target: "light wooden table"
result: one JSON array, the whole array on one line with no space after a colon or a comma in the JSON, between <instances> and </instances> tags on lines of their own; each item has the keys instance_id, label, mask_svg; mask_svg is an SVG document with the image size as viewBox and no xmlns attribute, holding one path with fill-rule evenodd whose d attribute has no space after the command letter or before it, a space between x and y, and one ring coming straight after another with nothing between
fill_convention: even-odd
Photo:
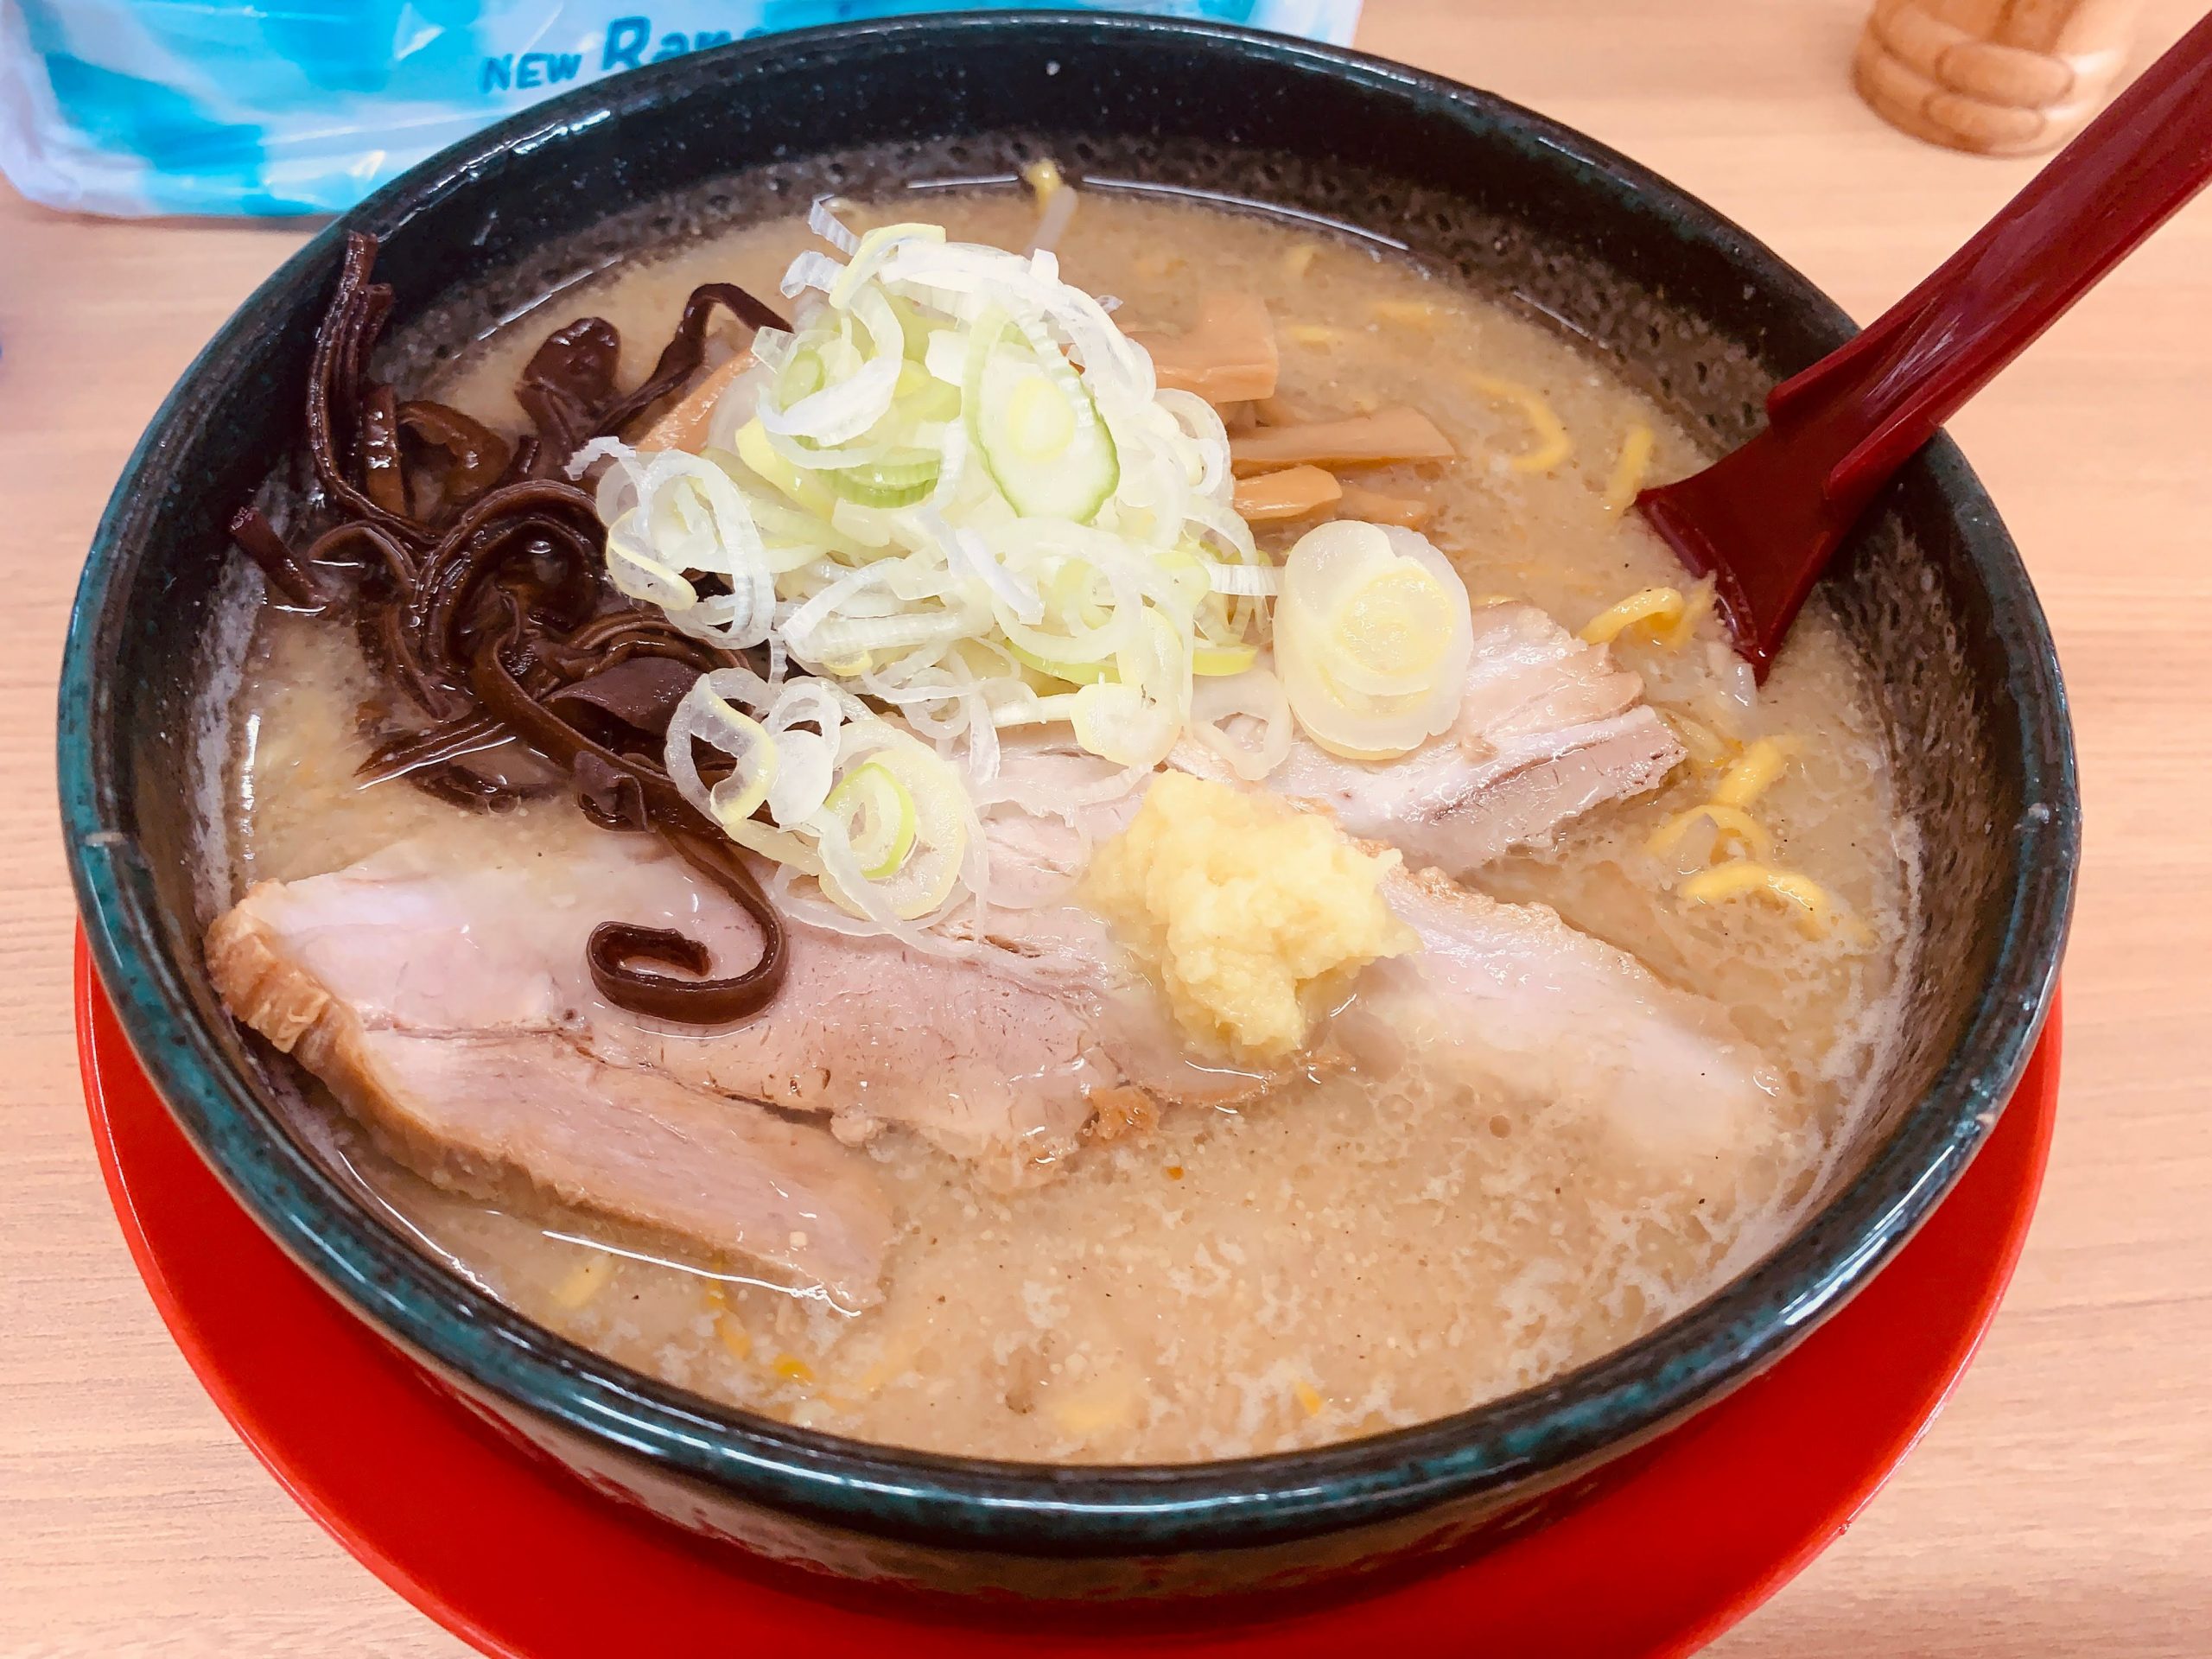
<instances>
[{"instance_id":1,"label":"light wooden table","mask_svg":"<svg viewBox=\"0 0 2212 1659\"><path fill-rule=\"evenodd\" d=\"M2018 1278L1980 1359L1925 1441L1846 1540L1715 1651L1751 1656L2207 1656L2212 1639L2212 197L2162 232L1955 424L2024 550L2056 628L2076 709L2088 815L2088 861L2067 979L2067 1087L2049 1186ZM168 1341L127 1259L93 1165L71 1046L67 969L72 915L53 809L51 702L67 609L94 519L136 435L204 337L299 239L295 230L91 223L34 211L0 190L0 1656L456 1655L463 1649L381 1587L295 1509L226 1428ZM2032 164L1960 157L1901 137L1860 107L1844 79L1863 0L1370 1L1362 44L1503 92L1624 148L1752 228L1863 318L1932 267L2027 177ZM2187 26L2189 4L2153 4L2146 53Z\"/></svg>"}]
</instances>

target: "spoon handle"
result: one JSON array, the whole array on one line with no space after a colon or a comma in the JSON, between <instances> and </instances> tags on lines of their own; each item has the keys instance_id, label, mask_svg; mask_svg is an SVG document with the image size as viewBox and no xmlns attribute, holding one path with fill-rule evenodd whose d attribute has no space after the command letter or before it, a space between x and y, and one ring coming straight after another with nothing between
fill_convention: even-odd
<instances>
[{"instance_id":1,"label":"spoon handle","mask_svg":"<svg viewBox=\"0 0 2212 1659\"><path fill-rule=\"evenodd\" d=\"M1773 390L1767 404L1770 429L1834 459L1822 483L1827 503L1844 518L1856 518L1878 486L1958 409L2145 238L2212 180L2212 16L2205 17L2151 67L1950 259L1847 345Z\"/></svg>"}]
</instances>

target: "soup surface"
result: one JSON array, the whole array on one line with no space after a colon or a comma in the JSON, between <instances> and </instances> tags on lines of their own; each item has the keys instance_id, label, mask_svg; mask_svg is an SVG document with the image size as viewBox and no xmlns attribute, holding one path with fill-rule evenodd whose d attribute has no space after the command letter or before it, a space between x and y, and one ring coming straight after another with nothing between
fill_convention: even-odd
<instances>
[{"instance_id":1,"label":"soup surface","mask_svg":"<svg viewBox=\"0 0 2212 1659\"><path fill-rule=\"evenodd\" d=\"M1817 603L1755 697L1709 614L1681 631L1628 627L1612 644L1690 751L1658 789L1599 809L1472 874L1468 884L1497 899L1548 905L1571 926L1634 954L1665 982L1716 1001L1766 1058L1761 1112L1720 1146L1687 1151L1588 1109L1424 1064L1451 1033L1405 1029L1393 1053L1294 1076L1255 1100L1166 1111L1149 1131L1091 1144L1049 1179L1012 1187L894 1128L869 1142L896 1224L880 1305L853 1313L743 1262L705 1260L556 1205L465 1197L419 1179L327 1102L314 1128L422 1245L523 1313L622 1362L719 1401L870 1440L993 1457L1093 1462L1199 1460L1312 1445L1442 1416L1548 1378L1649 1330L1758 1258L1813 1192L1886 1037L1910 915L1911 850L1861 669ZM1196 324L1201 288L1260 296L1275 323L1282 401L1337 416L1411 404L1450 437L1459 458L1367 469L1362 486L1430 505L1425 529L1475 598L1524 599L1576 630L1642 589L1688 585L1669 555L1622 505L1638 479L1681 475L1701 459L1683 429L1604 364L1526 315L1347 235L1176 200L1088 191L1058 246L1067 280L1120 300L1119 323L1170 334ZM265 609L234 705L229 829L237 888L341 868L409 836L431 835L460 863L489 850L558 862L596 830L561 796L491 815L448 806L398 780L363 785L356 711L374 689L349 626ZM760 226L635 260L517 318L455 362L435 394L506 433L525 424L511 388L550 330L593 314L620 329L624 385L641 378L694 285L730 280L766 296L811 237L799 221ZM957 238L1021 249L1036 226L1031 199L1013 190L934 194L850 208L855 227L926 216ZM1696 902L1683 887L1744 850L1729 836L1760 838L1759 868L1800 883ZM1739 801L1751 830L1687 812L1719 797ZM1255 524L1262 545L1281 552L1308 522Z\"/></svg>"}]
</instances>

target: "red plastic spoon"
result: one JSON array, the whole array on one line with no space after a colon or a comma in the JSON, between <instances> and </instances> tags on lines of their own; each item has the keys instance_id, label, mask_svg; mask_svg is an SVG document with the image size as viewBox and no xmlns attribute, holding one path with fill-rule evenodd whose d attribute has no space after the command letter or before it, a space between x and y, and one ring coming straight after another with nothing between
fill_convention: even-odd
<instances>
[{"instance_id":1,"label":"red plastic spoon","mask_svg":"<svg viewBox=\"0 0 2212 1659\"><path fill-rule=\"evenodd\" d=\"M1763 681L1808 592L1880 486L1962 405L2126 254L2212 179L2212 16L2208 16L2135 81L1951 259L1848 344L1772 390L1767 399L1768 429L1700 474L1641 493L1636 505L1695 575L1713 575L1717 602L1740 651Z\"/></svg>"}]
</instances>

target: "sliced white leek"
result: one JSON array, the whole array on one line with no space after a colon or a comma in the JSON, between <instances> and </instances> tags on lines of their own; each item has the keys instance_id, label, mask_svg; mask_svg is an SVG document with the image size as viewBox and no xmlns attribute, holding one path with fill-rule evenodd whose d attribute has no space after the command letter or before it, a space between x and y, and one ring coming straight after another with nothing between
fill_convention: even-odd
<instances>
[{"instance_id":1,"label":"sliced white leek","mask_svg":"<svg viewBox=\"0 0 2212 1659\"><path fill-rule=\"evenodd\" d=\"M974 812L963 778L944 757L830 681L804 677L774 686L742 667L702 675L671 715L664 755L666 768L683 795L747 849L818 882L823 897L854 917L906 923L936 915L955 895L973 837ZM695 749L702 741L731 759L734 770L711 787L700 776ZM755 816L765 805L772 823Z\"/></svg>"},{"instance_id":2,"label":"sliced white leek","mask_svg":"<svg viewBox=\"0 0 2212 1659\"><path fill-rule=\"evenodd\" d=\"M1292 744L1294 719L1290 705L1279 676L1266 668L1255 668L1242 673L1203 682L1194 689L1190 734L1224 760L1247 782L1264 780L1287 756ZM1245 741L1243 731L1233 731L1223 723L1238 716L1257 725L1255 741Z\"/></svg>"},{"instance_id":3,"label":"sliced white leek","mask_svg":"<svg viewBox=\"0 0 2212 1659\"><path fill-rule=\"evenodd\" d=\"M874 881L894 875L914 848L918 818L912 796L892 769L873 760L855 769L829 794L826 804L841 823L864 876Z\"/></svg>"},{"instance_id":4,"label":"sliced white leek","mask_svg":"<svg viewBox=\"0 0 2212 1659\"><path fill-rule=\"evenodd\" d=\"M997 333L978 333L964 395L976 450L1008 502L1024 517L1058 518L1085 524L1095 518L1121 480L1116 448L1083 381L1057 351L1034 352L1020 342L1005 343Z\"/></svg>"},{"instance_id":5,"label":"sliced white leek","mask_svg":"<svg viewBox=\"0 0 2212 1659\"><path fill-rule=\"evenodd\" d=\"M1354 759L1384 759L1403 754L1450 728L1460 709L1472 640L1470 604L1464 584L1447 560L1424 537L1404 528L1337 520L1310 531L1295 544L1285 563L1274 615L1277 668L1292 709L1306 734L1329 751Z\"/></svg>"},{"instance_id":6,"label":"sliced white leek","mask_svg":"<svg viewBox=\"0 0 2212 1659\"><path fill-rule=\"evenodd\" d=\"M671 778L686 798L728 831L748 819L766 801L777 777L777 742L764 725L730 702L760 683L748 671L739 669L705 674L690 687L671 716L664 758ZM734 761L736 770L711 787L705 785L697 769L694 744L702 741Z\"/></svg>"},{"instance_id":7,"label":"sliced white leek","mask_svg":"<svg viewBox=\"0 0 2212 1659\"><path fill-rule=\"evenodd\" d=\"M852 775L873 768L895 793L897 824L887 847L870 832L863 846L855 844L852 828L861 813L828 807L813 820L817 849L825 867L820 883L824 897L856 916L874 916L885 909L902 921L914 921L940 911L958 885L969 842L967 825L972 810L961 776L935 751L879 719L848 727L845 748ZM857 791L843 804L848 810L856 804Z\"/></svg>"},{"instance_id":8,"label":"sliced white leek","mask_svg":"<svg viewBox=\"0 0 2212 1659\"><path fill-rule=\"evenodd\" d=\"M1072 698L1070 719L1077 741L1090 752L1122 766L1156 766L1172 748L1183 724L1170 705L1147 698L1141 686L1117 682L1102 681L1078 687Z\"/></svg>"}]
</instances>

